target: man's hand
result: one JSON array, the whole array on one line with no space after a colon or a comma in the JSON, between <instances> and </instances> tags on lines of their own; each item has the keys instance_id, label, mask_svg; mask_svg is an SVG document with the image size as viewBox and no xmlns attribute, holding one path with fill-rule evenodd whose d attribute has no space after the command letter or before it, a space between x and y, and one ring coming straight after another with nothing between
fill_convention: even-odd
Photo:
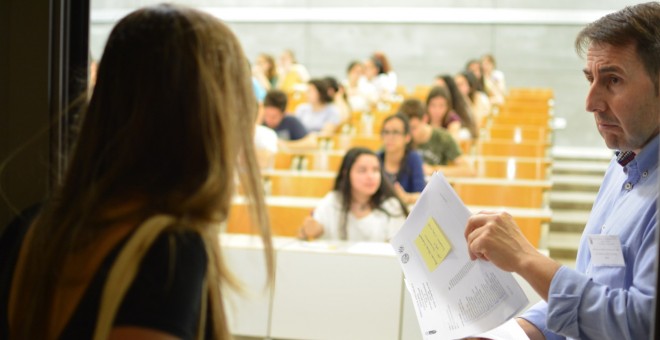
<instances>
[{"instance_id":1,"label":"man's hand","mask_svg":"<svg viewBox=\"0 0 660 340\"><path fill-rule=\"evenodd\" d=\"M512 216L505 212L480 212L470 217L466 227L465 234L471 259L483 259L491 262L501 269L510 272L515 272L523 277L543 299L547 301L551 282L556 272L560 269L560 264L538 252L534 246L525 238L520 229L513 220Z\"/></svg>"},{"instance_id":2,"label":"man's hand","mask_svg":"<svg viewBox=\"0 0 660 340\"><path fill-rule=\"evenodd\" d=\"M527 240L513 220L512 216L505 212L481 212L470 217L465 231L465 235L468 245L468 249L472 260L479 258L493 262L498 267L503 270L511 272L518 272L521 265L522 259L530 255L538 253L534 246Z\"/></svg>"}]
</instances>

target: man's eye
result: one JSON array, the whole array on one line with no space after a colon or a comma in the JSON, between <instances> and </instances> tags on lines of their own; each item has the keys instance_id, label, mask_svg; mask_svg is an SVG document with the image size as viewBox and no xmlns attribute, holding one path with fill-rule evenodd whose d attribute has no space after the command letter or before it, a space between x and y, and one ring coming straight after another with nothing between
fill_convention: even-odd
<instances>
[{"instance_id":1,"label":"man's eye","mask_svg":"<svg viewBox=\"0 0 660 340\"><path fill-rule=\"evenodd\" d=\"M620 84L620 79L616 77L610 77L610 83L614 85L618 84L619 82Z\"/></svg>"}]
</instances>

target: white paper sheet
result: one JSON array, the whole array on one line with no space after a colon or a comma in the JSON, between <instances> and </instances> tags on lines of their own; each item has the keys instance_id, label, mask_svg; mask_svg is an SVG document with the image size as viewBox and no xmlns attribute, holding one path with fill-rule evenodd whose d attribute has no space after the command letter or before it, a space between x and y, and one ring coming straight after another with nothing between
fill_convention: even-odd
<instances>
[{"instance_id":1,"label":"white paper sheet","mask_svg":"<svg viewBox=\"0 0 660 340\"><path fill-rule=\"evenodd\" d=\"M503 324L521 311L528 303L526 296L512 275L499 269L489 262L480 260L474 261L470 260L464 236L464 232L470 213L451 187L442 174L436 173L432 177L400 231L392 238L391 243L398 255L406 280L406 286L411 296L424 339L458 339L485 332Z\"/></svg>"}]
</instances>

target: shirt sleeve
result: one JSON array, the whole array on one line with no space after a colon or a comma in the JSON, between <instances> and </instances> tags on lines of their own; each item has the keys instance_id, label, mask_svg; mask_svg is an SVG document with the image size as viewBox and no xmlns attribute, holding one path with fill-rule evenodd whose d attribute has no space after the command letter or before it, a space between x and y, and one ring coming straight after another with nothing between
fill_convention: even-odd
<instances>
[{"instance_id":1,"label":"shirt sleeve","mask_svg":"<svg viewBox=\"0 0 660 340\"><path fill-rule=\"evenodd\" d=\"M586 275L565 267L560 268L553 278L549 292L547 325L550 330L568 337L588 339L643 339L648 337L652 316L653 302L656 286L655 258L659 252L655 241L656 217L649 222L653 226L648 228L640 247L636 252L631 285L628 289L610 287L596 282ZM598 267L594 270L621 271L622 277L625 267Z\"/></svg>"},{"instance_id":2,"label":"shirt sleeve","mask_svg":"<svg viewBox=\"0 0 660 340\"><path fill-rule=\"evenodd\" d=\"M535 305L525 312L521 317L531 323L540 330L543 334L546 340L562 340L566 338L550 331L547 327L546 318L547 320L547 310L548 304L544 301L540 301Z\"/></svg>"},{"instance_id":3,"label":"shirt sleeve","mask_svg":"<svg viewBox=\"0 0 660 340\"><path fill-rule=\"evenodd\" d=\"M293 140L298 140L304 138L308 133L306 129L299 120L295 117L290 117L290 124L289 122L290 130L290 139Z\"/></svg>"},{"instance_id":4,"label":"shirt sleeve","mask_svg":"<svg viewBox=\"0 0 660 340\"><path fill-rule=\"evenodd\" d=\"M655 232L647 233L647 239L642 245L642 250L635 262L627 265L635 266L632 286L627 289L613 289L605 285L597 283L582 273L563 267L555 275L550 286L548 302L548 329L574 338L589 339L647 339L650 328L654 294L656 282L655 259L658 253L655 241ZM623 269L602 267L598 270L623 270Z\"/></svg>"},{"instance_id":5,"label":"shirt sleeve","mask_svg":"<svg viewBox=\"0 0 660 340\"><path fill-rule=\"evenodd\" d=\"M338 216L339 212L336 207L338 203L335 192L330 192L321 200L313 212L313 218L323 226L324 232L320 238L330 240L338 240L339 238L337 227Z\"/></svg>"},{"instance_id":6,"label":"shirt sleeve","mask_svg":"<svg viewBox=\"0 0 660 340\"><path fill-rule=\"evenodd\" d=\"M452 136L448 133L441 135L441 144L443 145L444 155L444 159L448 162L452 162L462 154L460 148L457 143Z\"/></svg>"},{"instance_id":7,"label":"shirt sleeve","mask_svg":"<svg viewBox=\"0 0 660 340\"><path fill-rule=\"evenodd\" d=\"M412 183L412 187L410 192L421 192L424 188L426 184L425 181L425 177L422 166L423 162L421 157L417 151L411 151L408 158L408 164L410 172Z\"/></svg>"},{"instance_id":8,"label":"shirt sleeve","mask_svg":"<svg viewBox=\"0 0 660 340\"><path fill-rule=\"evenodd\" d=\"M202 292L207 263L206 251L202 239L198 234L191 232L181 233L165 232L156 239L143 259L138 272L120 307L115 320L115 326L131 326L155 329L186 339L193 339L197 332Z\"/></svg>"}]
</instances>

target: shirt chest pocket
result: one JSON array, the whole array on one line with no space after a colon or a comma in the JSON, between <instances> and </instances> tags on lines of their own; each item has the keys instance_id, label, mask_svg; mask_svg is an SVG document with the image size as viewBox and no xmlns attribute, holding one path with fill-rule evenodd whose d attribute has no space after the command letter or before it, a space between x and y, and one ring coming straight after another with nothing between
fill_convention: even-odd
<instances>
[{"instance_id":1,"label":"shirt chest pocket","mask_svg":"<svg viewBox=\"0 0 660 340\"><path fill-rule=\"evenodd\" d=\"M634 265L634 258L633 254L630 254L630 250L628 246L622 245L621 247L624 259L625 266L596 266L590 265L590 275L594 282L606 285L613 289L630 287L632 284L631 269Z\"/></svg>"}]
</instances>

